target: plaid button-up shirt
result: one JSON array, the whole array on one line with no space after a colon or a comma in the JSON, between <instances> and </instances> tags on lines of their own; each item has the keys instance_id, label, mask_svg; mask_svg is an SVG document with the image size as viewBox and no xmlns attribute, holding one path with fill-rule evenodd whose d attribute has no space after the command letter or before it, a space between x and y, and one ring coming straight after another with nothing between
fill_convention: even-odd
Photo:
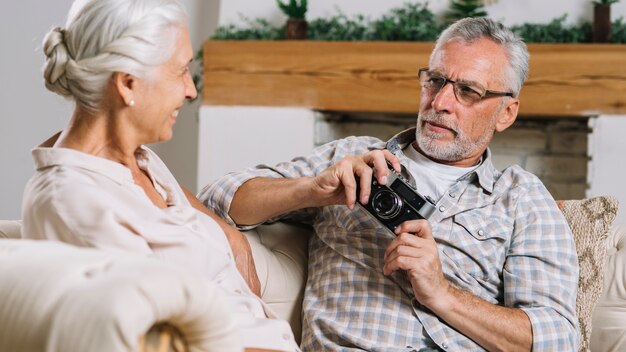
<instances>
[{"instance_id":1,"label":"plaid button-up shirt","mask_svg":"<svg viewBox=\"0 0 626 352\"><path fill-rule=\"evenodd\" d=\"M462 177L437 201L435 213L429 218L445 277L454 285L494 304L523 309L532 323L533 351L573 351L577 349L579 339L575 305L578 275L578 262L572 235L568 225L553 199L538 178L517 166L509 167L501 172L496 170L487 151L480 166ZM480 346L447 324L417 302L405 272L398 271L389 276L383 275L384 251L395 235L374 220L360 206L350 210L345 206L336 205L298 211L281 217L313 225L316 235L310 241L308 277L303 306L303 350L318 351L340 350L409 351L425 348L450 351L483 351ZM375 149L386 148L400 157L404 166L408 162L400 151L415 140L415 129L410 129L400 133L386 143L371 137L350 137L318 147L308 157L300 157L273 167L261 165L246 171L225 176L203 190L199 198L233 224L228 213L233 196L240 185L254 177L292 178L314 176L348 155L359 155ZM408 180L412 179L403 165L403 174Z\"/></svg>"}]
</instances>

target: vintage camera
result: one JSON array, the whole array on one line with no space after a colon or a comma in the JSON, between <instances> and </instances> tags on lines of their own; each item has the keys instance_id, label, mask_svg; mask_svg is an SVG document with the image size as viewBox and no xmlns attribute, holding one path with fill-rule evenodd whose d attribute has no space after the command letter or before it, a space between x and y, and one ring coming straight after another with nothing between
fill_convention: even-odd
<instances>
[{"instance_id":1,"label":"vintage camera","mask_svg":"<svg viewBox=\"0 0 626 352\"><path fill-rule=\"evenodd\" d=\"M418 219L428 219L435 209L435 204L429 197L420 195L409 183L388 164L390 171L386 186L378 183L374 173L372 180L370 197L368 203L364 205L357 201L360 206L367 210L371 215L393 232L395 228L404 221ZM360 188L357 181L357 198L360 193Z\"/></svg>"}]
</instances>

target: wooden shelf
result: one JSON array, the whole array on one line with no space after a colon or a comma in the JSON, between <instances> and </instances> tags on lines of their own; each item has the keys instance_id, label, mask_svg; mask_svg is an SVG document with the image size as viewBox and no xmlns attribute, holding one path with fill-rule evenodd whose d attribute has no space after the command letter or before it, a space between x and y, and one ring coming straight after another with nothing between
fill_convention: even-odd
<instances>
[{"instance_id":1,"label":"wooden shelf","mask_svg":"<svg viewBox=\"0 0 626 352\"><path fill-rule=\"evenodd\" d=\"M426 65L434 43L404 42L326 42L304 41L207 41L204 46L204 77L203 104L215 105L270 106L297 106L320 110L401 113L414 113L418 111L419 95L417 69ZM598 114L626 114L626 45L604 44L530 44L530 77L522 91L520 114L530 116L586 116Z\"/></svg>"}]
</instances>

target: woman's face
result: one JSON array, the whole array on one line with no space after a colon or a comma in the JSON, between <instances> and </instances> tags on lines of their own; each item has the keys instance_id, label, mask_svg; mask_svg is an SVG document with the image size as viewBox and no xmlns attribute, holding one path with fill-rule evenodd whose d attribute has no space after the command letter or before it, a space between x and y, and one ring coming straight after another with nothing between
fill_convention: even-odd
<instances>
[{"instance_id":1,"label":"woman's face","mask_svg":"<svg viewBox=\"0 0 626 352\"><path fill-rule=\"evenodd\" d=\"M175 47L172 55L167 61L157 67L149 78L141 80L141 84L135 96L136 101L134 119L140 135L142 144L168 140L172 138L174 125L176 121L179 110L183 105L186 99L193 99L198 95L190 73L189 66L193 57L193 53L187 27L181 26L174 30L178 31Z\"/></svg>"}]
</instances>

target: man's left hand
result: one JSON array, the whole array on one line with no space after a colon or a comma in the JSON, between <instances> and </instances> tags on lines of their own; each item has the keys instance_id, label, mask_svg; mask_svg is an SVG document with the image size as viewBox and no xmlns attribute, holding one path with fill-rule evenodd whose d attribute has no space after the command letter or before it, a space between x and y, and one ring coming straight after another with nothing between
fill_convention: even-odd
<instances>
[{"instance_id":1,"label":"man's left hand","mask_svg":"<svg viewBox=\"0 0 626 352\"><path fill-rule=\"evenodd\" d=\"M427 221L422 219L406 221L398 226L395 230L397 237L390 243L385 252L383 273L387 276L397 270L405 270L411 283L415 297L422 304L432 309L433 306L444 299L450 285L443 275L441 263L436 243L432 235L431 227Z\"/></svg>"}]
</instances>

